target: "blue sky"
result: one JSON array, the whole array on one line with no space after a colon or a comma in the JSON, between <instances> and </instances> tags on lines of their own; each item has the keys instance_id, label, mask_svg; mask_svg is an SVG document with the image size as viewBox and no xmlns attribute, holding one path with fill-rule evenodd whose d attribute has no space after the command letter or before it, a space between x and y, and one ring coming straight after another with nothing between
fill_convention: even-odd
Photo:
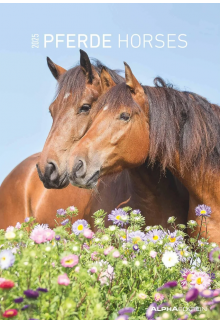
<instances>
[{"instance_id":1,"label":"blue sky","mask_svg":"<svg viewBox=\"0 0 220 324\"><path fill-rule=\"evenodd\" d=\"M43 48L43 34L112 34L112 49L80 47L88 52L88 56L98 58L109 67L123 69L123 60L129 64L139 81L146 85L152 85L154 77L159 75L184 90L189 90L204 96L212 102L220 105L220 23L219 14L220 4L0 4L0 102L1 112L0 143L1 150L0 163L0 183L14 167L24 159L32 154L41 151L51 126L52 120L47 110L55 93L56 82L49 71L46 62L46 56L50 57L53 61L67 69L76 64L79 59L79 48L67 48L63 43L58 49L52 44L47 48ZM122 36L136 34L150 34L154 35L159 34L187 34L188 47L182 49L140 47L136 49L124 46L118 48L117 43L118 33ZM40 49L31 49L31 34L40 34Z\"/></svg>"}]
</instances>

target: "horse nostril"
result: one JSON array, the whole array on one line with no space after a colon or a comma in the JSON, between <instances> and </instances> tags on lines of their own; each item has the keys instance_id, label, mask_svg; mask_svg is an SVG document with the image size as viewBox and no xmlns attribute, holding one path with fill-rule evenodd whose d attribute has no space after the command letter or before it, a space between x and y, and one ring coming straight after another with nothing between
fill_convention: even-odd
<instances>
[{"instance_id":1,"label":"horse nostril","mask_svg":"<svg viewBox=\"0 0 220 324\"><path fill-rule=\"evenodd\" d=\"M45 176L51 181L53 181L57 180L59 176L58 169L55 163L51 162L50 162L48 163L47 164L45 170Z\"/></svg>"},{"instance_id":2,"label":"horse nostril","mask_svg":"<svg viewBox=\"0 0 220 324\"><path fill-rule=\"evenodd\" d=\"M78 161L73 168L73 172L72 170L74 176L77 178L82 177L86 174L86 163L82 160L78 160Z\"/></svg>"},{"instance_id":3,"label":"horse nostril","mask_svg":"<svg viewBox=\"0 0 220 324\"><path fill-rule=\"evenodd\" d=\"M80 159L79 162L76 167L75 170L75 172L79 171L82 166L83 166L83 163Z\"/></svg>"}]
</instances>

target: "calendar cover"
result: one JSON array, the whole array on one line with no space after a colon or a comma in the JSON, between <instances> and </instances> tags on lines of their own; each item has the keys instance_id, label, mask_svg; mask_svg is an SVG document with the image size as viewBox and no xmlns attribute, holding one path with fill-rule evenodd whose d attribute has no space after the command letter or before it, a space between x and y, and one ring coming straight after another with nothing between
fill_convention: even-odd
<instances>
[{"instance_id":1,"label":"calendar cover","mask_svg":"<svg viewBox=\"0 0 220 324\"><path fill-rule=\"evenodd\" d=\"M171 3L139 4L65 3L6 4L0 3L0 59L1 64L0 93L1 120L0 197L0 320L183 320L220 319L220 235L220 91L220 35L219 4L177 4Z\"/></svg>"}]
</instances>

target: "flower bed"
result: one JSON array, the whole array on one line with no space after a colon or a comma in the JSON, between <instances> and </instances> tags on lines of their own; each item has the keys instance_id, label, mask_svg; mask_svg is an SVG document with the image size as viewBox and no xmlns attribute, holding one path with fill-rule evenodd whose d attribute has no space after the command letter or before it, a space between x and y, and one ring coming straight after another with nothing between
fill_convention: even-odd
<instances>
[{"instance_id":1,"label":"flower bed","mask_svg":"<svg viewBox=\"0 0 220 324\"><path fill-rule=\"evenodd\" d=\"M46 224L38 225L33 218L27 218L23 224L18 223L15 227L10 226L6 231L0 229L0 268L1 318L22 319L91 319L95 320L106 319L219 319L220 287L220 273L219 269L220 255L220 250L214 242L210 244L201 235L207 235L207 229L203 225L207 225L206 218L210 216L211 210L202 205L196 211L201 224L199 234L194 238L189 238L186 232L186 225L175 225L175 217L169 217L168 222L172 229L168 230L164 229L160 226L148 227L143 231L144 219L139 210L132 210L128 207L121 209L115 209L107 218L113 223L106 229L104 225L105 211L99 210L93 216L97 230L94 234L85 220L73 221L78 212L76 208L72 206L65 210L59 209L56 216L62 223L52 230ZM189 220L187 227L193 232L198 223Z\"/></svg>"}]
</instances>

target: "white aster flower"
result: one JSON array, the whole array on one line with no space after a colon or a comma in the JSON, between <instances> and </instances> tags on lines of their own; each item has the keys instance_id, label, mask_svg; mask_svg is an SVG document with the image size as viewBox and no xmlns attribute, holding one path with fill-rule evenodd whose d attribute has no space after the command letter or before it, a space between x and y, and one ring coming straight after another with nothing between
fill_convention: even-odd
<instances>
[{"instance_id":1,"label":"white aster flower","mask_svg":"<svg viewBox=\"0 0 220 324\"><path fill-rule=\"evenodd\" d=\"M38 229L36 230L40 229L43 229L44 230L48 229L48 224L39 224L35 226L34 229L34 230Z\"/></svg>"},{"instance_id":2,"label":"white aster flower","mask_svg":"<svg viewBox=\"0 0 220 324\"><path fill-rule=\"evenodd\" d=\"M192 220L190 220L189 223L193 225L197 224L196 221Z\"/></svg>"},{"instance_id":3,"label":"white aster flower","mask_svg":"<svg viewBox=\"0 0 220 324\"><path fill-rule=\"evenodd\" d=\"M3 269L7 269L13 265L15 260L15 256L13 254L11 250L3 250L0 254L0 268Z\"/></svg>"},{"instance_id":4,"label":"white aster flower","mask_svg":"<svg viewBox=\"0 0 220 324\"><path fill-rule=\"evenodd\" d=\"M101 241L109 241L110 237L107 235L103 235L101 239L103 240Z\"/></svg>"},{"instance_id":5,"label":"white aster flower","mask_svg":"<svg viewBox=\"0 0 220 324\"><path fill-rule=\"evenodd\" d=\"M112 225L110 226L109 227L110 232L111 231L115 231L116 230L116 226Z\"/></svg>"},{"instance_id":6,"label":"white aster flower","mask_svg":"<svg viewBox=\"0 0 220 324\"><path fill-rule=\"evenodd\" d=\"M162 259L162 261L167 268L175 266L178 262L179 262L177 253L172 251L167 251L163 254Z\"/></svg>"}]
</instances>

